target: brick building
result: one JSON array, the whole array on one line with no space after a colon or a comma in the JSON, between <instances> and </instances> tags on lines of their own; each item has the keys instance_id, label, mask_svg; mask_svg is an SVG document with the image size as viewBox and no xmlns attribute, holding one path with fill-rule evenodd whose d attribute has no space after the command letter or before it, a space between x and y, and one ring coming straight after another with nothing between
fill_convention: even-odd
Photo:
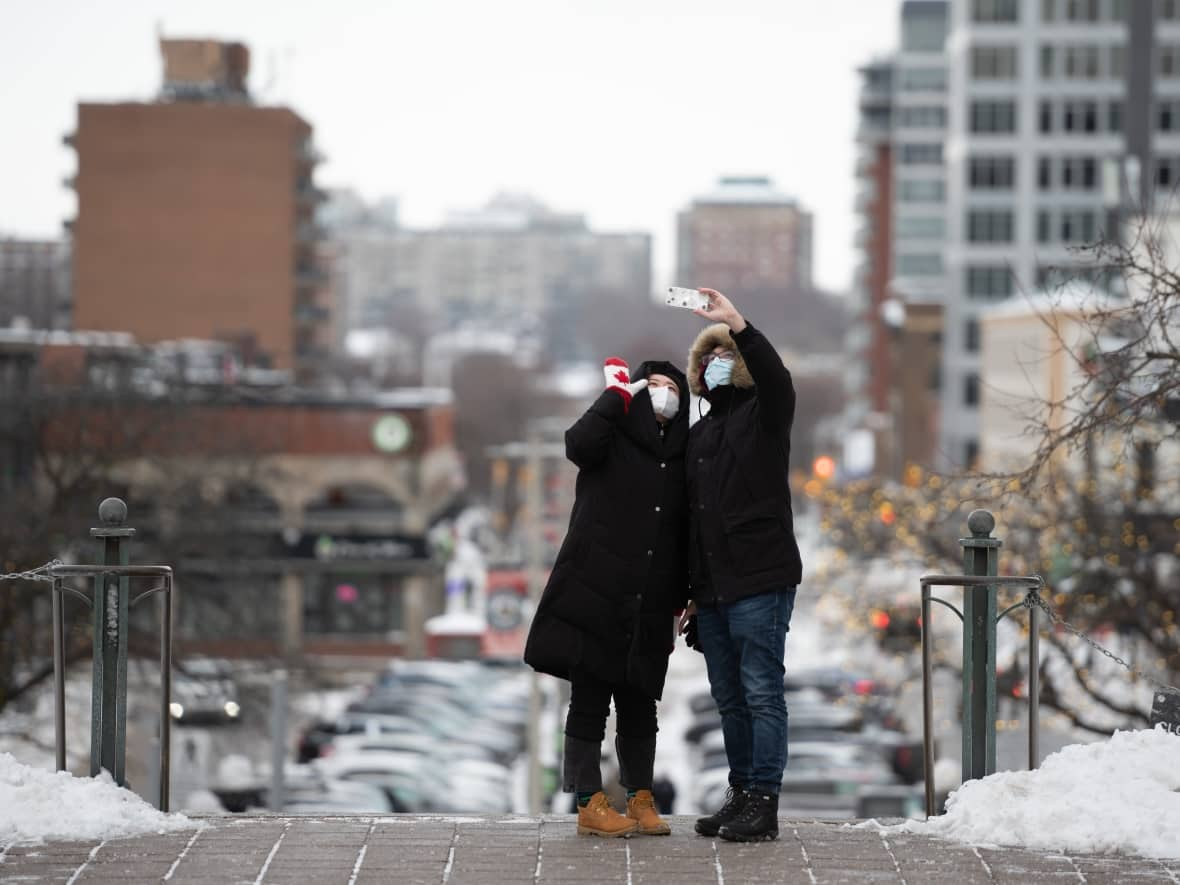
<instances>
[{"instance_id":1,"label":"brick building","mask_svg":"<svg viewBox=\"0 0 1180 885\"><path fill-rule=\"evenodd\" d=\"M678 216L678 240L677 285L691 286L706 285L736 293L764 290L808 290L812 283L812 216L798 205L796 201L776 190L766 177L727 177L721 179L716 189L698 197Z\"/></svg>"},{"instance_id":2,"label":"brick building","mask_svg":"<svg viewBox=\"0 0 1180 885\"><path fill-rule=\"evenodd\" d=\"M315 206L322 196L312 179L318 156L312 145L312 127L289 108L253 106L243 84L249 56L240 44L161 40L166 75L160 101L79 105L77 130L65 140L77 150L78 217L69 223L74 239L74 327L128 332L145 343L184 337L233 341L251 363L291 371L304 380L313 375L332 345L331 298L314 219Z\"/></svg>"},{"instance_id":3,"label":"brick building","mask_svg":"<svg viewBox=\"0 0 1180 885\"><path fill-rule=\"evenodd\" d=\"M162 561L174 567L178 590L176 617L178 651L225 655L314 654L419 656L425 652L425 621L443 610L443 564L428 544L427 531L454 503L463 486L463 473L453 438L453 410L449 390L403 389L361 397L332 397L288 387L247 383L256 374L247 369L233 382L167 375L158 359L165 348L141 346L124 333L0 331L0 413L26 419L0 421L0 488L7 492L0 510L0 527L8 527L50 495L46 465L70 465L84 491L59 502L68 512L89 520L99 497L115 494L128 502L133 562ZM80 525L62 537L85 539ZM48 619L47 610L29 617Z\"/></svg>"}]
</instances>

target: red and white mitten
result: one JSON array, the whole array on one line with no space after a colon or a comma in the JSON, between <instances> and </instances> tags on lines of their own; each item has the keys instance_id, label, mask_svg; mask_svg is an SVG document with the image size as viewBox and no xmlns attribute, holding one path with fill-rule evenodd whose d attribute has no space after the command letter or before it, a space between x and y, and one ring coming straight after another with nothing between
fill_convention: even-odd
<instances>
[{"instance_id":1,"label":"red and white mitten","mask_svg":"<svg viewBox=\"0 0 1180 885\"><path fill-rule=\"evenodd\" d=\"M618 357L609 357L604 362L604 374L606 382L606 389L616 391L623 397L625 405L628 409L633 395L649 386L646 378L631 383L628 364L622 359Z\"/></svg>"}]
</instances>

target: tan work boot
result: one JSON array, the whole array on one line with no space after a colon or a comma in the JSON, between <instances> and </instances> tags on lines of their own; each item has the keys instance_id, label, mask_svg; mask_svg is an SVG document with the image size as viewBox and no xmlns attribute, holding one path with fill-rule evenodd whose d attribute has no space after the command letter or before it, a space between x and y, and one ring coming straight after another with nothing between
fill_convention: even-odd
<instances>
[{"instance_id":1,"label":"tan work boot","mask_svg":"<svg viewBox=\"0 0 1180 885\"><path fill-rule=\"evenodd\" d=\"M664 821L656 811L653 794L650 790L638 790L634 796L628 799L627 806L627 817L637 822L638 827L637 832L644 835L668 835L672 832L669 824Z\"/></svg>"},{"instance_id":2,"label":"tan work boot","mask_svg":"<svg viewBox=\"0 0 1180 885\"><path fill-rule=\"evenodd\" d=\"M638 822L620 814L611 806L604 792L600 791L593 794L586 806L579 806L578 811L578 824L577 831L579 835L596 835L606 837L628 836L638 828Z\"/></svg>"}]
</instances>

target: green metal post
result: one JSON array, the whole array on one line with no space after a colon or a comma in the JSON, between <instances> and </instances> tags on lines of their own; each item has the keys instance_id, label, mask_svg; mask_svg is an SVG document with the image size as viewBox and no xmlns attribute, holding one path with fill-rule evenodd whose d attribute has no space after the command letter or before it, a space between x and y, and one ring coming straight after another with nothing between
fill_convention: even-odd
<instances>
[{"instance_id":1,"label":"green metal post","mask_svg":"<svg viewBox=\"0 0 1180 885\"><path fill-rule=\"evenodd\" d=\"M996 673L996 631L997 589L995 585L964 588L963 632L962 733L962 781L981 778L995 771ZM1002 542L990 535L996 524L994 516L986 510L975 510L968 516L968 526L972 537L960 539L964 558L963 574L977 576L996 576L998 572L998 552Z\"/></svg>"},{"instance_id":2,"label":"green metal post","mask_svg":"<svg viewBox=\"0 0 1180 885\"><path fill-rule=\"evenodd\" d=\"M91 776L107 770L118 785L125 786L127 673L127 652L129 625L129 578L100 575L95 577L93 616L93 654ZM119 498L106 498L99 506L100 527L91 529L91 537L104 539L103 565L128 565L129 548L134 529L126 527L127 507Z\"/></svg>"}]
</instances>

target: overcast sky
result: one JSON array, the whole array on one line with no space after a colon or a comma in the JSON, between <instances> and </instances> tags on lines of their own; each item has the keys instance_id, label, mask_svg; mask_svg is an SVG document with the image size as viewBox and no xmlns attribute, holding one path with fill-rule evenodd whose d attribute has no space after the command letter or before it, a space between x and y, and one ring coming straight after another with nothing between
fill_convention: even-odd
<instances>
[{"instance_id":1,"label":"overcast sky","mask_svg":"<svg viewBox=\"0 0 1180 885\"><path fill-rule=\"evenodd\" d=\"M240 39L252 48L251 90L261 102L289 104L312 123L326 160L317 174L320 185L353 187L365 197L398 196L408 226L433 226L451 209L475 208L499 190L527 191L560 211L584 211L595 230L646 230L654 233L657 281L707 286L708 281L671 281L675 212L725 174L767 174L815 214L815 274L821 286L844 292L853 268L853 169L857 66L896 44L898 0L332 0L200 0L117 0L113 3L0 0L0 236L58 236L76 201L60 182L75 169L75 157L60 141L75 126L77 101L149 100L159 88L161 67L155 35Z\"/></svg>"}]
</instances>

